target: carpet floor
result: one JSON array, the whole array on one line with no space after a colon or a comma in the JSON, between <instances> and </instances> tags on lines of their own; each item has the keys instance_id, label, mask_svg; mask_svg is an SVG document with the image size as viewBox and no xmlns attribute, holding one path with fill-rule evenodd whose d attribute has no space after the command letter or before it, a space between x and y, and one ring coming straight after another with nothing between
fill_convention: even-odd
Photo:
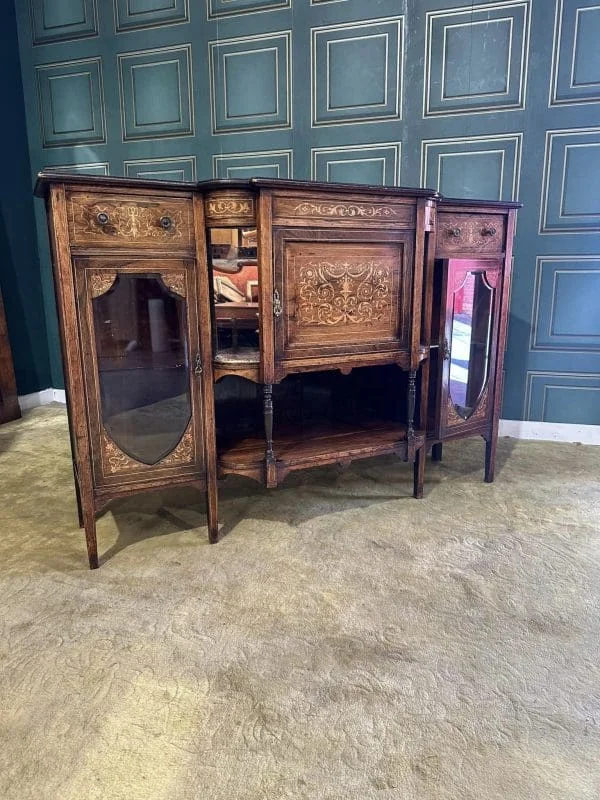
<instances>
[{"instance_id":1,"label":"carpet floor","mask_svg":"<svg viewBox=\"0 0 600 800\"><path fill-rule=\"evenodd\" d=\"M322 800L598 800L600 788L600 447L500 440L496 483L483 484L483 441L474 439L445 446L443 464L427 464L425 498L410 498L412 469L388 457L292 475L280 489L268 491L242 480L226 479L221 492L221 517L227 533L218 546L207 545L203 498L190 490L164 492L118 502L97 522L101 569L88 572L83 535L77 525L65 410L48 406L0 428L0 797L4 800Z\"/></svg>"}]
</instances>

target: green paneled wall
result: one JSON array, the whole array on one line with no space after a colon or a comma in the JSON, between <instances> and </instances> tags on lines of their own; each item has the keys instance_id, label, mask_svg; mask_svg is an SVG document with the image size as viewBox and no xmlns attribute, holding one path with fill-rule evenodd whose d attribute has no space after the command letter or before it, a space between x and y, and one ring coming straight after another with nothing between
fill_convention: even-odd
<instances>
[{"instance_id":1,"label":"green paneled wall","mask_svg":"<svg viewBox=\"0 0 600 800\"><path fill-rule=\"evenodd\" d=\"M0 184L0 285L3 295L19 393L26 394L50 386L51 381L44 306L37 249L33 199L31 193L31 175L27 145L24 100L21 83L15 14L12 1L5 4L0 31L0 72L3 76L3 118L0 130L0 145L4 155L2 177Z\"/></svg>"},{"instance_id":2,"label":"green paneled wall","mask_svg":"<svg viewBox=\"0 0 600 800\"><path fill-rule=\"evenodd\" d=\"M519 214L503 415L508 418L600 424L600 181L594 178L600 171L600 9L597 0L533 0L468 3L446 0L91 0L19 0L17 8L32 173L45 166L73 166L88 172L175 178L271 176L429 186L452 196L523 200L524 208ZM38 203L38 236L54 386L61 381L43 210Z\"/></svg>"}]
</instances>

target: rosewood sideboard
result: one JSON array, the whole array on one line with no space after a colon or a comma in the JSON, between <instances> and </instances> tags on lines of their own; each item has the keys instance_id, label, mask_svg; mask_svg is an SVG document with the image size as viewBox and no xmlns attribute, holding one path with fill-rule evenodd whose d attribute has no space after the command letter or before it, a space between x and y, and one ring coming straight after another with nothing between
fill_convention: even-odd
<instances>
[{"instance_id":1,"label":"rosewood sideboard","mask_svg":"<svg viewBox=\"0 0 600 800\"><path fill-rule=\"evenodd\" d=\"M443 441L478 434L485 439L485 481L493 481L510 285L512 239L518 203L447 199L430 190L260 179L184 183L40 172L35 193L46 199L63 349L73 461L80 524L85 530L90 568L98 567L95 519L110 500L132 493L188 483L206 492L209 541L218 541L218 479L236 473L275 488L293 470L391 453L414 465L414 497L422 497L426 453L439 460Z\"/></svg>"}]
</instances>

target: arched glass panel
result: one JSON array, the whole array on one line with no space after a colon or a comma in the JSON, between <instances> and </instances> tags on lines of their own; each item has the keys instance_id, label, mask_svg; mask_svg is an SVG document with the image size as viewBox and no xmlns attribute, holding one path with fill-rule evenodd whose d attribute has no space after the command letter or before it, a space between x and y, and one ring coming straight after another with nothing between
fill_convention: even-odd
<instances>
[{"instance_id":1,"label":"arched glass panel","mask_svg":"<svg viewBox=\"0 0 600 800\"><path fill-rule=\"evenodd\" d=\"M186 300L167 288L159 274L119 273L107 291L92 299L93 316L100 391L102 422L107 433L123 452L139 462L150 465L158 463L174 449L185 432L191 417L191 405L189 367L189 344L187 339Z\"/></svg>"},{"instance_id":2,"label":"arched glass panel","mask_svg":"<svg viewBox=\"0 0 600 800\"><path fill-rule=\"evenodd\" d=\"M466 272L464 282L454 291L452 325L452 337L450 355L450 395L458 414L466 420L474 411L488 378L490 353L493 291L486 281L484 272Z\"/></svg>"}]
</instances>

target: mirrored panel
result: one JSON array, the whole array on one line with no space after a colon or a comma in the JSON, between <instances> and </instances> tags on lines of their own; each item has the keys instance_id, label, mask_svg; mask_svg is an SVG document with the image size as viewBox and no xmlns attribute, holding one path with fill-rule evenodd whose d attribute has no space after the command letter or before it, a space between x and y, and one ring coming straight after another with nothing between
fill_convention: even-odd
<instances>
[{"instance_id":1,"label":"mirrored panel","mask_svg":"<svg viewBox=\"0 0 600 800\"><path fill-rule=\"evenodd\" d=\"M100 393L102 422L107 433L123 452L139 462L150 465L158 463L175 448L185 432L191 417L189 355L185 299L166 285L161 274L115 273L107 270L94 275L100 280L93 292L92 306ZM184 292L185 276L183 272L173 277L173 287Z\"/></svg>"},{"instance_id":2,"label":"mirrored panel","mask_svg":"<svg viewBox=\"0 0 600 800\"><path fill-rule=\"evenodd\" d=\"M240 363L258 361L259 343L259 304L257 246L257 229L236 228L210 228L210 243L209 254L211 261L214 304L215 346L215 361L226 363Z\"/></svg>"},{"instance_id":3,"label":"mirrored panel","mask_svg":"<svg viewBox=\"0 0 600 800\"><path fill-rule=\"evenodd\" d=\"M458 414L466 420L474 412L488 377L490 352L493 294L493 289L487 282L484 272L465 272L464 279L455 290L453 298L450 362L450 395Z\"/></svg>"}]
</instances>

